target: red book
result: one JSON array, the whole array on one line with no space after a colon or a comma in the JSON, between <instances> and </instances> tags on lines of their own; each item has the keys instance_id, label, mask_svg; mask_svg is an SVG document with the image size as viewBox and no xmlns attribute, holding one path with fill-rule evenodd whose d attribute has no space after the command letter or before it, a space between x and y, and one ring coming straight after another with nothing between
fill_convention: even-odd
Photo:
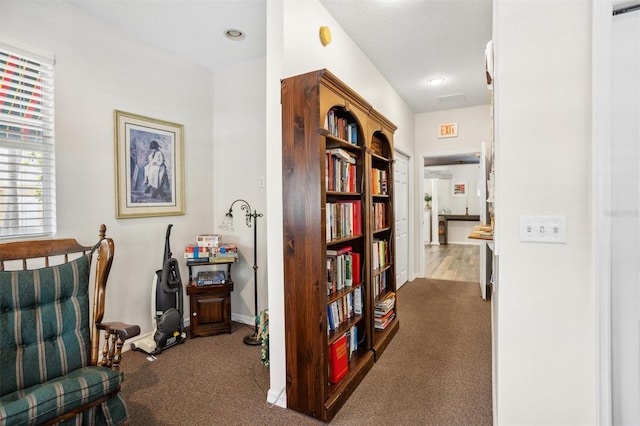
<instances>
[{"instance_id":1,"label":"red book","mask_svg":"<svg viewBox=\"0 0 640 426\"><path fill-rule=\"evenodd\" d=\"M340 338L329 346L329 381L334 384L339 382L345 377L348 372L348 364L347 341L346 334L343 334Z\"/></svg>"},{"instance_id":2,"label":"red book","mask_svg":"<svg viewBox=\"0 0 640 426\"><path fill-rule=\"evenodd\" d=\"M355 252L351 252L352 260L352 282L353 284L360 283L361 281L361 275L360 258L360 254Z\"/></svg>"},{"instance_id":3,"label":"red book","mask_svg":"<svg viewBox=\"0 0 640 426\"><path fill-rule=\"evenodd\" d=\"M353 207L353 210L354 214L353 218L354 222L354 235L362 235L362 205L360 200L357 200L353 202L354 209Z\"/></svg>"}]
</instances>

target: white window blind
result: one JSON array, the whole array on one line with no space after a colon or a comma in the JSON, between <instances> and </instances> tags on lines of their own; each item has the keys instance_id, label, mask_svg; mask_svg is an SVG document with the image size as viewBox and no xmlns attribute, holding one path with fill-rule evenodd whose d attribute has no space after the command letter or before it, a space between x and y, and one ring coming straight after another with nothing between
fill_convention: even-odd
<instances>
[{"instance_id":1,"label":"white window blind","mask_svg":"<svg viewBox=\"0 0 640 426\"><path fill-rule=\"evenodd\" d=\"M54 102L53 59L5 44L0 43L0 239L49 235L56 233L55 183Z\"/></svg>"}]
</instances>

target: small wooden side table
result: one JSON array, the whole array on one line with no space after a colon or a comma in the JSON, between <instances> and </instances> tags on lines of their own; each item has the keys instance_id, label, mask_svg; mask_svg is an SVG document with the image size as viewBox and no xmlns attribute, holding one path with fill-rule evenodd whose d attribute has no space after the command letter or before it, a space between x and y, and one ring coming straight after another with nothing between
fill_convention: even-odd
<instances>
[{"instance_id":1,"label":"small wooden side table","mask_svg":"<svg viewBox=\"0 0 640 426\"><path fill-rule=\"evenodd\" d=\"M221 262L203 262L193 263L187 262L189 273L189 284L186 289L187 294L190 299L190 310L191 314L190 327L190 331L191 337L206 336L214 335L224 333L231 333L231 291L233 291L233 282L231 278L231 265L237 260L232 258L227 261ZM195 278L192 271L193 267L207 267L211 268L212 265L227 265L227 281L223 284L219 284L199 286L195 286Z\"/></svg>"}]
</instances>

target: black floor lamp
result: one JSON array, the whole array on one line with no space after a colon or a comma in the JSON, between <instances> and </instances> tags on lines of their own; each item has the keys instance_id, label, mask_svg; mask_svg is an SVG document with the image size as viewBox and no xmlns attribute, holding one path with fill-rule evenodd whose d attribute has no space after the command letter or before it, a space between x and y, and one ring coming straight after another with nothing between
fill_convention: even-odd
<instances>
[{"instance_id":1,"label":"black floor lamp","mask_svg":"<svg viewBox=\"0 0 640 426\"><path fill-rule=\"evenodd\" d=\"M258 302L257 279L257 272L258 268L257 263L257 218L263 216L263 214L256 211L252 211L248 202L242 199L236 199L231 205L222 223L218 228L225 230L234 231L233 226L233 216L232 211L233 207L237 202L241 202L241 209L245 211L246 225L251 229L253 223L254 237L253 241L254 247L253 267L254 275L254 320L255 326L253 334L244 337L244 343L248 345L261 345L262 341L258 333L258 322L257 318L258 314Z\"/></svg>"}]
</instances>

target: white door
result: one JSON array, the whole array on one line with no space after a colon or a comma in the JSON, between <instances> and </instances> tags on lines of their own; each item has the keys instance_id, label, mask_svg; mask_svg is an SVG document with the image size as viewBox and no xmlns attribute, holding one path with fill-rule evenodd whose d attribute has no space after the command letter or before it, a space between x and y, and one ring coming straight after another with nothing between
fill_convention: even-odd
<instances>
[{"instance_id":1,"label":"white door","mask_svg":"<svg viewBox=\"0 0 640 426\"><path fill-rule=\"evenodd\" d=\"M640 132L640 10L613 16L613 48L612 89L611 192L611 324L612 400L613 424L640 425L640 322L640 268L638 262L640 258L640 227L638 223L638 215L640 200L639 148Z\"/></svg>"},{"instance_id":2,"label":"white door","mask_svg":"<svg viewBox=\"0 0 640 426\"><path fill-rule=\"evenodd\" d=\"M408 226L409 201L408 194L408 157L402 153L395 151L394 176L394 209L395 213L396 251L396 285L398 289L408 280L409 249Z\"/></svg>"},{"instance_id":3,"label":"white door","mask_svg":"<svg viewBox=\"0 0 640 426\"><path fill-rule=\"evenodd\" d=\"M479 168L478 187L480 202L479 210L480 222L482 224L488 224L487 199L487 163L485 142L482 142L481 147ZM491 270L491 252L489 251L486 243L483 240L480 245L480 257L479 261L480 265L479 280L482 300L486 300L487 296L487 284L490 278Z\"/></svg>"}]
</instances>

